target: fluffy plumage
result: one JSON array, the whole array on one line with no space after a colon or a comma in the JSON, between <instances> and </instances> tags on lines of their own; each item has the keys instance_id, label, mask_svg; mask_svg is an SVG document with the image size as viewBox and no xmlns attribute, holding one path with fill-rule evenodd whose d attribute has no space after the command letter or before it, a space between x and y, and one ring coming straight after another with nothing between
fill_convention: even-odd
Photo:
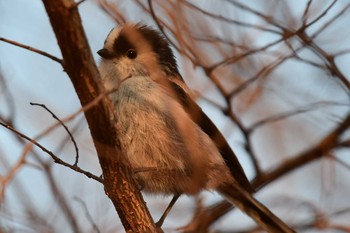
<instances>
[{"instance_id":1,"label":"fluffy plumage","mask_svg":"<svg viewBox=\"0 0 350 233\"><path fill-rule=\"evenodd\" d=\"M121 140L131 164L136 170L143 168L144 171L138 173L137 177L146 191L153 193L196 193L203 189L214 189L220 184L233 181L218 148L209 136L220 137L217 144L223 149L229 148L227 143L210 120L190 97L188 89L183 82L178 70L175 58L166 40L156 31L144 25L127 25L113 29L105 41L104 49L99 52L104 57L100 64L100 71L107 89L112 89L116 83L131 75L129 79L123 81L117 92L110 95L115 105L121 129ZM229 151L235 164L231 164L236 174L238 170L240 175L234 178L246 187L250 187L242 169L231 150ZM136 56L132 58L128 57L128 51L136 51ZM203 132L202 128L206 128L207 132Z\"/></svg>"},{"instance_id":2,"label":"fluffy plumage","mask_svg":"<svg viewBox=\"0 0 350 233\"><path fill-rule=\"evenodd\" d=\"M106 88L111 89L119 82L125 78L130 77L122 82L117 91L110 96L116 108L120 133L121 144L133 168L144 170L137 173L137 178L146 192L167 194L180 193L194 194L203 189L215 189L220 183L233 181L221 155L216 146L210 138L192 119L205 116L197 104L198 116L191 118L183 105L191 105L196 104L189 97L187 88L183 89L176 81L183 81L178 71L175 58L166 40L157 32L145 26L139 25L126 25L121 28L116 28L111 31L105 42L104 50L98 52L104 57L100 64L100 72ZM137 55L130 59L127 54L130 50L135 51Z\"/></svg>"},{"instance_id":3,"label":"fluffy plumage","mask_svg":"<svg viewBox=\"0 0 350 233\"><path fill-rule=\"evenodd\" d=\"M98 51L102 59L99 66L100 73L106 89L110 90L120 83L118 90L109 95L115 106L120 131L119 135L123 150L128 158L138 180L144 191L151 193L166 194L195 194L204 189L218 191L252 217L266 229L276 229L271 232L292 232L289 228L249 194L252 189L237 158L220 132L191 97L190 92L179 73L175 58L167 41L160 33L146 26L138 24L127 24L121 27L114 28L109 34L102 49ZM261 219L267 220L269 224L261 223Z\"/></svg>"}]
</instances>

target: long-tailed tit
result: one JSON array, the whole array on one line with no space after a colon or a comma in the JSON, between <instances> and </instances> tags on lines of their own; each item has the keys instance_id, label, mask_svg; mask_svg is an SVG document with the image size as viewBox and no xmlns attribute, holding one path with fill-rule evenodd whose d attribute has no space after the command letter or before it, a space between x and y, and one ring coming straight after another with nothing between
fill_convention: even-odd
<instances>
[{"instance_id":1,"label":"long-tailed tit","mask_svg":"<svg viewBox=\"0 0 350 233\"><path fill-rule=\"evenodd\" d=\"M119 136L123 150L135 172L135 177L142 187L143 191L155 194L171 194L176 196L183 194L195 195L202 190L216 190L234 204L243 210L260 224L262 219L269 221L272 227L278 232L292 232L289 228L249 194L253 191L247 178L237 158L220 132L191 97L190 92L178 70L177 63L168 42L159 32L141 24L128 24L114 28L105 39L104 47L97 53L102 57L99 69L105 88L110 91L120 83L118 90L109 95L114 104L120 128Z\"/></svg>"}]
</instances>

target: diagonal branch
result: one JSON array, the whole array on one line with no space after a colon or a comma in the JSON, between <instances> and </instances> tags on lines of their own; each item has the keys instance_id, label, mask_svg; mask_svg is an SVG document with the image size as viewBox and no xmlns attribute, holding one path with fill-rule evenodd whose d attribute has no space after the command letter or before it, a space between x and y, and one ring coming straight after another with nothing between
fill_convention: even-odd
<instances>
[{"instance_id":1,"label":"diagonal branch","mask_svg":"<svg viewBox=\"0 0 350 233\"><path fill-rule=\"evenodd\" d=\"M342 123L337 126L336 128L320 141L317 145L302 153L298 155L292 157L273 169L264 173L263 173L252 182L252 186L257 190L258 190L287 174L318 159L322 158L322 157L326 152L334 149L342 145L339 141L344 132L350 128L350 112L345 118ZM227 213L234 208L228 201L222 201L204 210L197 214L190 224L182 228L187 230L189 229L194 230L190 232L201 232L207 230L209 226L223 215Z\"/></svg>"},{"instance_id":2,"label":"diagonal branch","mask_svg":"<svg viewBox=\"0 0 350 233\"><path fill-rule=\"evenodd\" d=\"M292 171L320 158L327 152L337 147L341 136L345 131L349 129L350 125L350 113L345 118L341 124L340 124L322 140L318 144L318 145L312 148L297 156L293 156L293 157L285 161L280 165L274 169L266 173L262 176L256 178L253 182L254 187L259 187L259 189L275 180L283 176Z\"/></svg>"},{"instance_id":3,"label":"diagonal branch","mask_svg":"<svg viewBox=\"0 0 350 233\"><path fill-rule=\"evenodd\" d=\"M49 58L59 63L63 66L63 62L62 59L60 59L48 53L43 51L21 43L11 40L1 37L0 36L0 41L3 41L10 44L23 48L36 53Z\"/></svg>"},{"instance_id":4,"label":"diagonal branch","mask_svg":"<svg viewBox=\"0 0 350 233\"><path fill-rule=\"evenodd\" d=\"M39 148L44 152L48 154L54 161L56 163L60 164L69 168L77 172L81 173L85 175L89 178L91 178L101 183L103 183L103 180L99 177L96 176L91 173L81 169L78 166L72 165L62 160L58 157L52 152L35 140L24 134L20 132L8 124L4 123L5 122L0 121L0 125L8 129L13 132L20 137L30 142Z\"/></svg>"},{"instance_id":5,"label":"diagonal branch","mask_svg":"<svg viewBox=\"0 0 350 233\"><path fill-rule=\"evenodd\" d=\"M103 172L105 192L114 204L126 232L156 232L158 231L143 200L127 160L122 154L118 137L117 119L115 115L113 104L109 98L105 97L97 105L85 112L86 117L99 159L101 167ZM99 74L91 53L82 25L77 6L73 0L43 0L44 5L54 31L63 56L66 71L74 87L83 106L92 101L104 90Z\"/></svg>"}]
</instances>

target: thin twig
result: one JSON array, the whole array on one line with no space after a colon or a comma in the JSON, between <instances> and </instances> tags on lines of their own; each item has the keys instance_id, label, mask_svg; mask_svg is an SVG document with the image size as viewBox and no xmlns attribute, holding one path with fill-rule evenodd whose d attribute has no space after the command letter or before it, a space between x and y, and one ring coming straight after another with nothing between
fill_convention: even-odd
<instances>
[{"instance_id":1,"label":"thin twig","mask_svg":"<svg viewBox=\"0 0 350 233\"><path fill-rule=\"evenodd\" d=\"M153 6L152 0L148 0L149 10L150 13L158 28L162 33L164 36L171 44L177 51L183 51L168 37L167 33L165 33L163 25L165 24L156 16Z\"/></svg>"},{"instance_id":2,"label":"thin twig","mask_svg":"<svg viewBox=\"0 0 350 233\"><path fill-rule=\"evenodd\" d=\"M94 100L89 103L85 105L77 111L67 117L60 119L60 121L52 125L38 135L36 136L34 140L37 140L46 135L50 132L57 127L61 125L61 123L59 122L67 122L73 119L82 113L87 111L98 104L104 97L114 92L119 88L120 84L127 80L127 79L131 78L131 74L124 79L115 87L110 90L104 92L97 96Z\"/></svg>"},{"instance_id":3,"label":"thin twig","mask_svg":"<svg viewBox=\"0 0 350 233\"><path fill-rule=\"evenodd\" d=\"M339 144L339 139L345 131L349 129L350 125L350 113L349 113L340 124L331 132L325 137L314 147L298 155L293 156L285 161L274 169L266 173L262 176L256 178L253 182L253 187L259 187L259 189L276 179L282 176L295 169L303 166L314 160L318 159L322 157L324 153L338 146Z\"/></svg>"},{"instance_id":4,"label":"thin twig","mask_svg":"<svg viewBox=\"0 0 350 233\"><path fill-rule=\"evenodd\" d=\"M341 11L334 16L327 22L311 36L311 38L316 38L316 37L336 20L341 16L350 8L350 4L347 4Z\"/></svg>"},{"instance_id":5,"label":"thin twig","mask_svg":"<svg viewBox=\"0 0 350 233\"><path fill-rule=\"evenodd\" d=\"M334 56L329 54L317 44L313 41L311 37L309 36L304 32L300 33L297 33L298 38L300 39L303 44L309 46L315 53L317 55L323 60L324 60L330 73L334 76L338 78L336 79L343 85L341 85L349 96L350 94L350 82L345 75L341 72L336 63L335 60Z\"/></svg>"},{"instance_id":6,"label":"thin twig","mask_svg":"<svg viewBox=\"0 0 350 233\"><path fill-rule=\"evenodd\" d=\"M279 31L267 28L262 27L255 24L248 23L237 20L227 18L221 15L212 13L208 11L204 10L197 6L187 1L183 1L185 5L196 10L201 13L211 18L219 20L226 23L233 24L247 28L252 28L254 29L272 33L280 35L282 33Z\"/></svg>"},{"instance_id":7,"label":"thin twig","mask_svg":"<svg viewBox=\"0 0 350 233\"><path fill-rule=\"evenodd\" d=\"M309 0L305 8L302 18L302 23L303 21L302 25L306 25L307 24L306 20L307 22L308 15L310 11L311 3L312 5L313 0Z\"/></svg>"},{"instance_id":8,"label":"thin twig","mask_svg":"<svg viewBox=\"0 0 350 233\"><path fill-rule=\"evenodd\" d=\"M21 137L25 139L33 144L39 148L44 152L48 154L54 161L56 163L60 164L69 168L75 171L83 174L89 178L91 178L101 183L103 183L103 179L89 172L82 169L77 166L72 165L62 160L58 157L52 152L35 140L24 134L15 129L9 125L6 124L0 121L0 125L8 129L16 134Z\"/></svg>"},{"instance_id":9,"label":"thin twig","mask_svg":"<svg viewBox=\"0 0 350 233\"><path fill-rule=\"evenodd\" d=\"M88 208L85 202L80 198L76 196L75 195L74 200L80 203L84 210L84 212L86 216L86 217L91 224L94 230L98 233L100 233L101 232L98 227L96 223L95 224L94 220L89 212Z\"/></svg>"},{"instance_id":10,"label":"thin twig","mask_svg":"<svg viewBox=\"0 0 350 233\"><path fill-rule=\"evenodd\" d=\"M234 56L218 62L210 66L212 67L208 68L212 71L220 66L232 64L237 62L242 59L260 52L266 51L268 49L282 42L284 42L284 38L282 37L262 47L246 51L244 53L237 55Z\"/></svg>"},{"instance_id":11,"label":"thin twig","mask_svg":"<svg viewBox=\"0 0 350 233\"><path fill-rule=\"evenodd\" d=\"M309 23L305 25L305 28L309 27L318 21L325 16L334 5L337 1L338 0L333 0L333 1L321 14L312 21Z\"/></svg>"},{"instance_id":12,"label":"thin twig","mask_svg":"<svg viewBox=\"0 0 350 233\"><path fill-rule=\"evenodd\" d=\"M4 202L5 195L5 191L8 184L13 180L15 176L19 171L26 163L26 158L28 154L28 150L25 150L20 157L16 163L12 166L10 170L6 175L7 176L0 176L0 181L1 185L0 190L0 204Z\"/></svg>"},{"instance_id":13,"label":"thin twig","mask_svg":"<svg viewBox=\"0 0 350 233\"><path fill-rule=\"evenodd\" d=\"M73 206L69 203L67 196L64 195L65 193L60 186L60 180L56 181L55 177L55 173L52 171L51 160L48 162L44 162L44 160L36 153L35 152L35 157L40 164L41 164L43 168L46 173L46 178L50 187L51 194L58 203L57 208L61 210L62 212L73 232L82 232L81 226L79 224L78 217L75 213ZM28 143L28 145L34 145Z\"/></svg>"},{"instance_id":14,"label":"thin twig","mask_svg":"<svg viewBox=\"0 0 350 233\"><path fill-rule=\"evenodd\" d=\"M7 84L6 80L3 74L0 71L0 83L1 93L3 93L5 100L4 102L7 104L9 113L8 114L7 119L14 119L16 111L14 97L10 90L10 89Z\"/></svg>"},{"instance_id":15,"label":"thin twig","mask_svg":"<svg viewBox=\"0 0 350 233\"><path fill-rule=\"evenodd\" d=\"M348 103L341 103L329 101L324 101L320 102L309 104L298 109L289 111L271 116L267 118L258 121L252 124L249 128L250 131L253 131L262 126L268 123L279 121L293 116L318 109L322 107L333 106L350 106L350 104Z\"/></svg>"},{"instance_id":16,"label":"thin twig","mask_svg":"<svg viewBox=\"0 0 350 233\"><path fill-rule=\"evenodd\" d=\"M81 113L88 110L95 105L107 95L112 93L116 91L121 83L131 78L131 74L125 78L114 88L101 94L96 98L92 101L84 106L75 113L66 118L60 120L55 114L43 105L34 103L30 104L40 106L44 108L53 115L54 118L58 120L58 122L47 129L41 133L33 139L18 131L7 123L0 121L0 125L10 130L20 137L25 139L29 141L51 156L55 163L57 163L70 168L76 171L85 175L90 178L94 179L103 184L103 179L91 173L84 170L77 166L77 161L72 165L62 160L53 153L39 143L37 140L42 137L55 128L59 125L63 125L67 131L71 138L73 137L65 126L64 123L74 118ZM76 148L77 150L77 145Z\"/></svg>"},{"instance_id":17,"label":"thin twig","mask_svg":"<svg viewBox=\"0 0 350 233\"><path fill-rule=\"evenodd\" d=\"M51 59L57 62L63 66L64 66L63 60L56 57L48 53L32 47L24 44L22 44L18 42L1 37L0 36L0 41L3 41L10 44L23 48L41 55Z\"/></svg>"},{"instance_id":18,"label":"thin twig","mask_svg":"<svg viewBox=\"0 0 350 233\"><path fill-rule=\"evenodd\" d=\"M238 2L239 1L229 0L225 0L229 3L243 10L251 13L261 18L268 23L276 27L282 29L280 30L284 31L287 29L277 23L270 15L265 15L265 14L251 8L246 5L243 4Z\"/></svg>"},{"instance_id":19,"label":"thin twig","mask_svg":"<svg viewBox=\"0 0 350 233\"><path fill-rule=\"evenodd\" d=\"M104 11L111 17L119 24L124 23L126 23L126 20L124 16L114 4L110 3L105 0L98 0L98 2L102 10Z\"/></svg>"},{"instance_id":20,"label":"thin twig","mask_svg":"<svg viewBox=\"0 0 350 233\"><path fill-rule=\"evenodd\" d=\"M75 160L74 166L76 166L78 165L79 155L79 149L75 140L72 134L68 128L64 123L64 122L59 119L48 107L43 104L36 103L30 102L31 105L35 106L39 106L43 108L51 114L53 118L57 120L61 126L65 129L69 136L74 146L76 155Z\"/></svg>"},{"instance_id":21,"label":"thin twig","mask_svg":"<svg viewBox=\"0 0 350 233\"><path fill-rule=\"evenodd\" d=\"M277 59L271 63L265 66L256 74L251 78L250 78L241 84L230 93L229 94L229 98L234 98L232 97L236 96L244 90L251 84L260 79L267 76L269 74L277 67L287 60L287 59L291 57L292 56L284 56L286 57L281 57Z\"/></svg>"},{"instance_id":22,"label":"thin twig","mask_svg":"<svg viewBox=\"0 0 350 233\"><path fill-rule=\"evenodd\" d=\"M80 0L74 4L77 6L78 6L85 1L87 0Z\"/></svg>"}]
</instances>

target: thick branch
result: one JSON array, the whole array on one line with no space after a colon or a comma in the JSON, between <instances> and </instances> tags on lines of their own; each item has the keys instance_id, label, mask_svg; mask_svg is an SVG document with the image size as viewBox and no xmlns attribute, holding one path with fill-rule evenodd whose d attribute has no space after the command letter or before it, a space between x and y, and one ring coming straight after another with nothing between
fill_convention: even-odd
<instances>
[{"instance_id":1,"label":"thick branch","mask_svg":"<svg viewBox=\"0 0 350 233\"><path fill-rule=\"evenodd\" d=\"M105 192L112 201L127 232L157 232L156 228L147 209L129 168L128 164L121 152L117 135L117 122L111 101L107 98L103 98L98 104L87 111L85 113L103 172ZM46 10L48 14L60 48L64 59L64 67L72 82L80 100L82 105L89 103L99 96L99 94L104 92L103 86L100 82L99 74L90 51L89 46L82 27L80 17L78 13L77 5L71 0L43 0Z\"/></svg>"}]
</instances>

